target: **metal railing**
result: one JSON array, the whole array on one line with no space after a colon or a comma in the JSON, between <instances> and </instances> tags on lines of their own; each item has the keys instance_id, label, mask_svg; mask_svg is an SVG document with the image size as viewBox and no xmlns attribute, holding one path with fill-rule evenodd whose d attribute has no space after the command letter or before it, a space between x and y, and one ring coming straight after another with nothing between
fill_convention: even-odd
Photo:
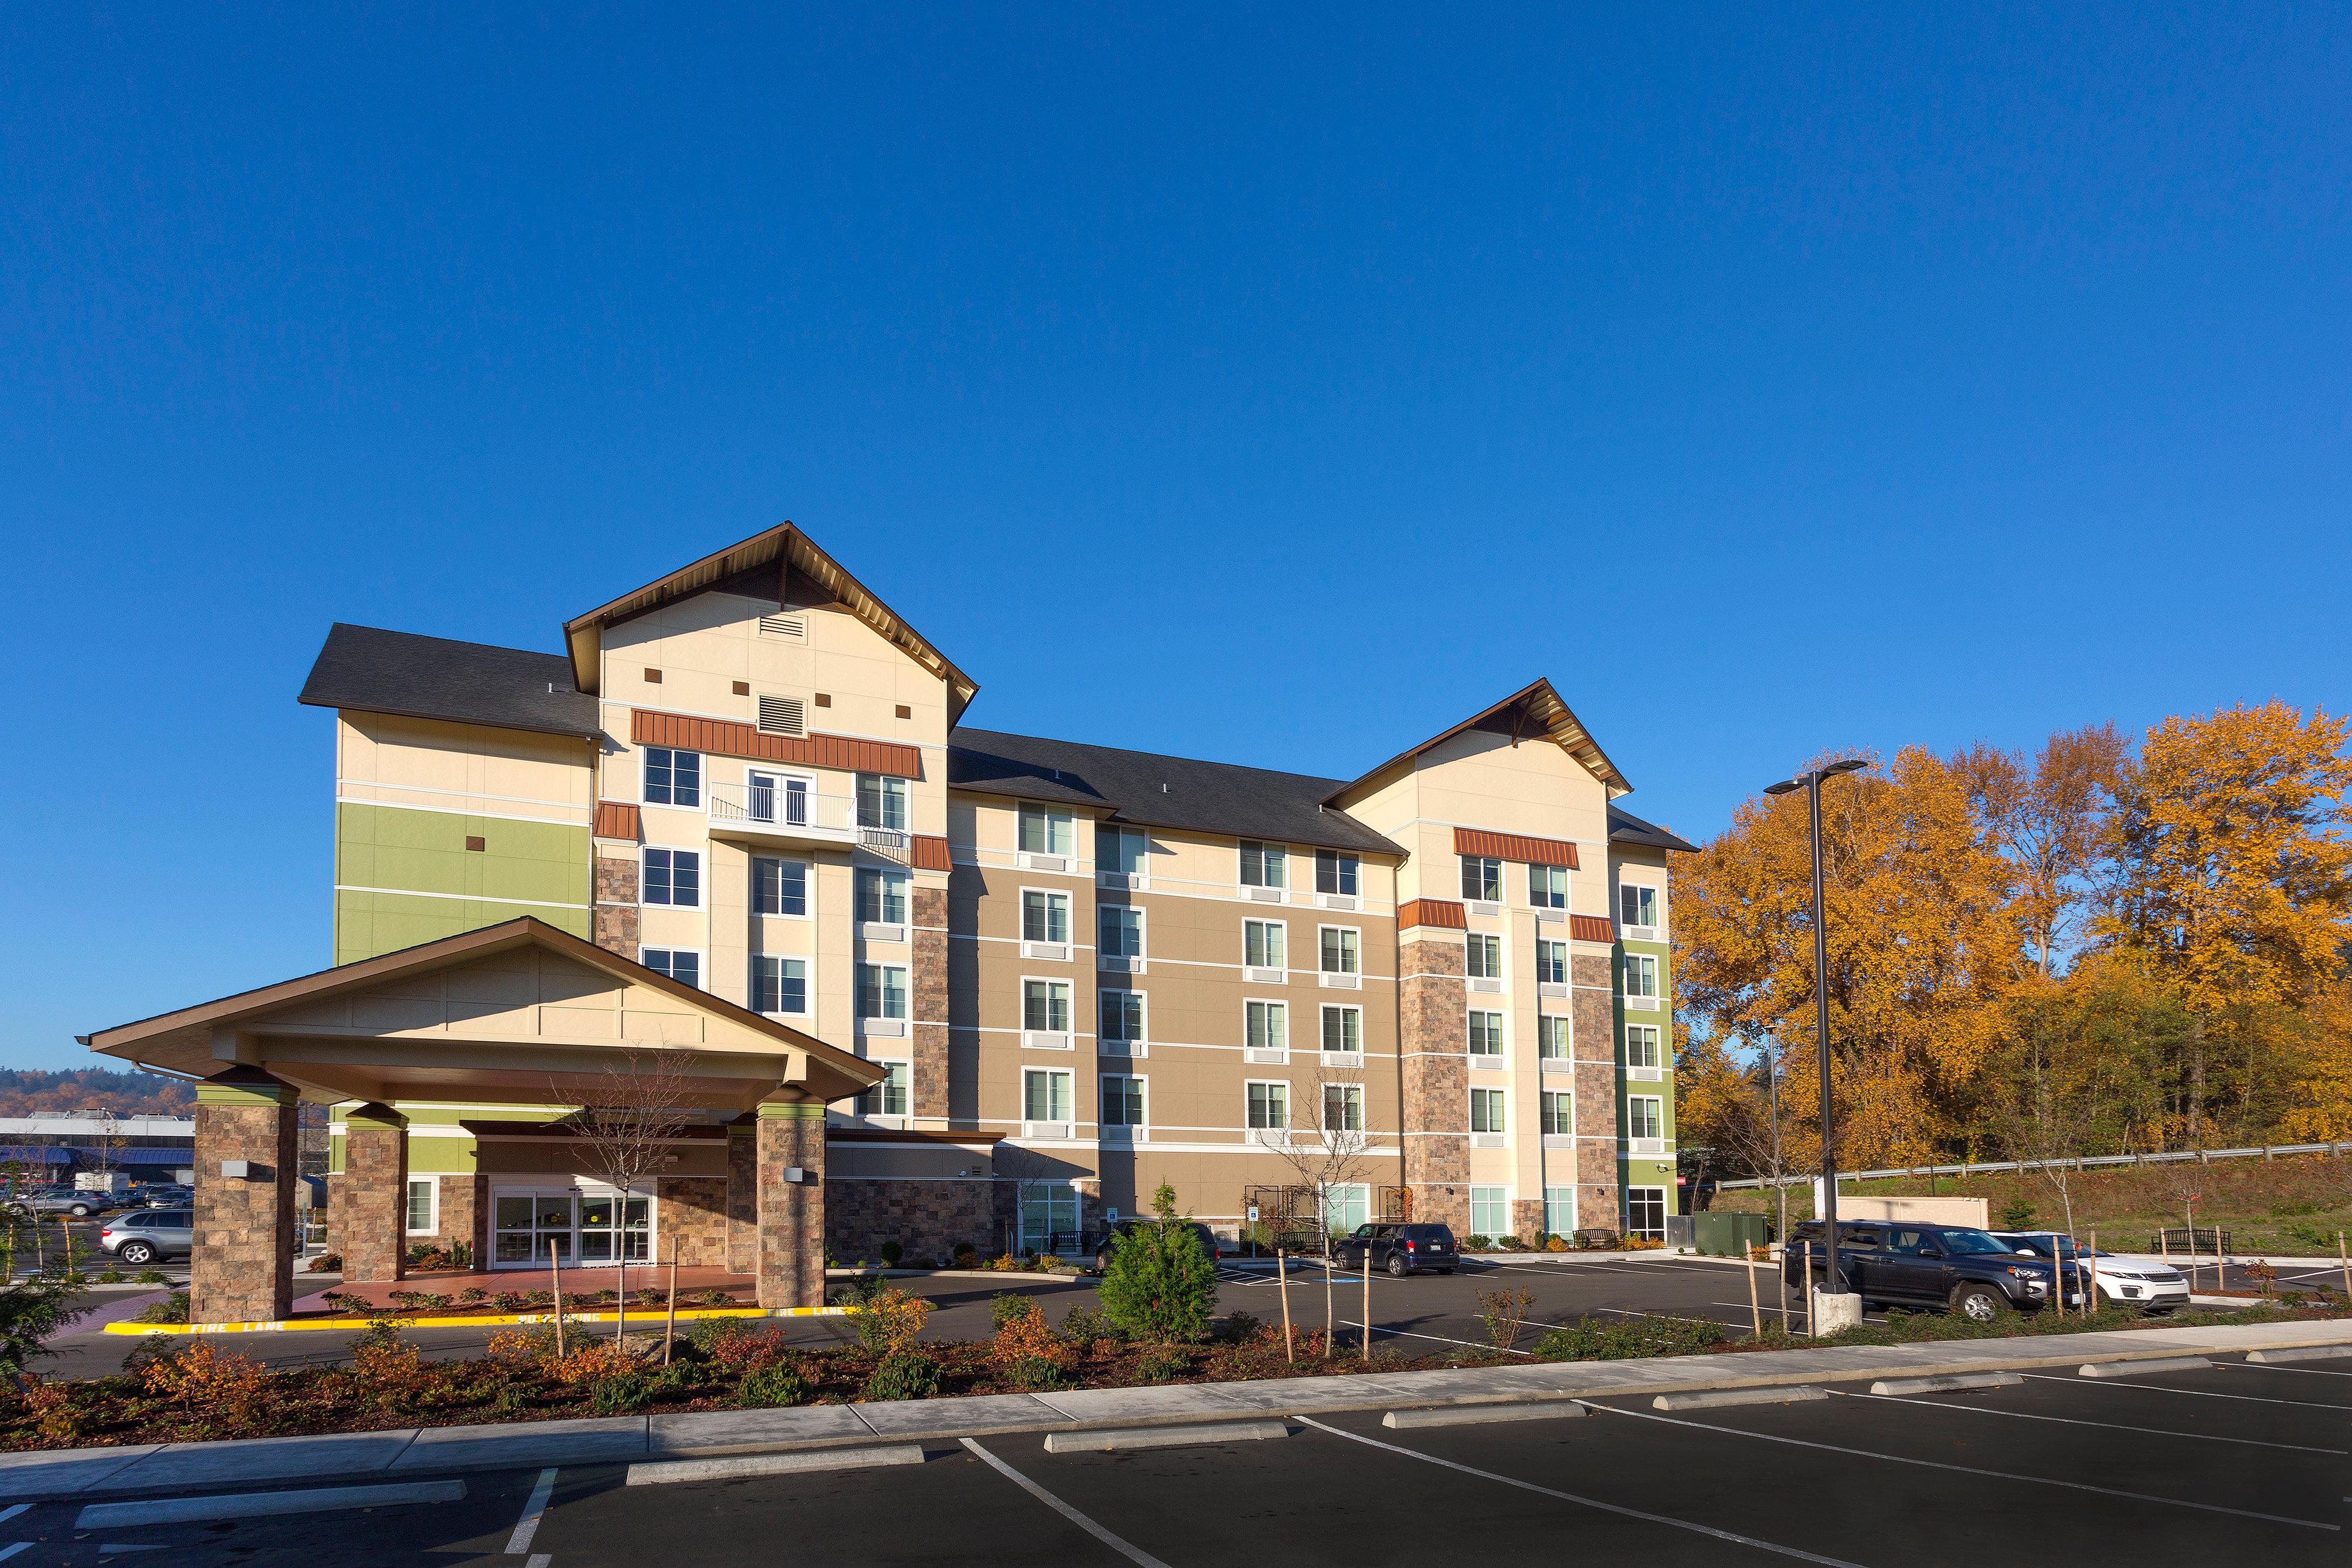
<instances>
[{"instance_id":1,"label":"metal railing","mask_svg":"<svg viewBox=\"0 0 2352 1568\"><path fill-rule=\"evenodd\" d=\"M2221 1159L2352 1154L2352 1141L2221 1149L2076 1156L2034 1161L1984 1162L1838 1172L1840 1182L1915 1176L1990 1174L2058 1168L2082 1170L2185 1162L2207 1163ZM1809 1186L1817 1179L1817 1173L1809 1171L1779 1178L1753 1177L1713 1183L1717 1191Z\"/></svg>"},{"instance_id":2,"label":"metal railing","mask_svg":"<svg viewBox=\"0 0 2352 1568\"><path fill-rule=\"evenodd\" d=\"M715 824L767 827L782 831L803 831L847 839L856 832L855 802L847 797L824 795L762 780L745 785L714 784L707 786L709 817Z\"/></svg>"}]
</instances>

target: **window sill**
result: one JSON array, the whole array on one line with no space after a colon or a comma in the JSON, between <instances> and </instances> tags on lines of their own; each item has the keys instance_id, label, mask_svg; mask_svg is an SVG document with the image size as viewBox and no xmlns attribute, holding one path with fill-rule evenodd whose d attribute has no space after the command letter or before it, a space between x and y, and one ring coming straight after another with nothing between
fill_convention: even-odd
<instances>
[{"instance_id":1,"label":"window sill","mask_svg":"<svg viewBox=\"0 0 2352 1568\"><path fill-rule=\"evenodd\" d=\"M856 1020L856 1031L862 1035L878 1038L906 1038L908 1033L908 1021L903 1019L865 1018Z\"/></svg>"},{"instance_id":2,"label":"window sill","mask_svg":"<svg viewBox=\"0 0 2352 1568\"><path fill-rule=\"evenodd\" d=\"M1040 1050L1070 1051L1075 1049L1073 1034L1066 1031L1034 1030L1024 1030L1022 1039L1023 1049Z\"/></svg>"},{"instance_id":3,"label":"window sill","mask_svg":"<svg viewBox=\"0 0 2352 1568\"><path fill-rule=\"evenodd\" d=\"M1466 984L1469 991L1480 994L1500 994L1504 988L1503 979L1492 977L1475 977L1467 979Z\"/></svg>"},{"instance_id":4,"label":"window sill","mask_svg":"<svg viewBox=\"0 0 2352 1568\"><path fill-rule=\"evenodd\" d=\"M1016 852L1016 863L1020 869L1067 873L1074 861L1072 856L1027 852Z\"/></svg>"},{"instance_id":5,"label":"window sill","mask_svg":"<svg viewBox=\"0 0 2352 1568\"><path fill-rule=\"evenodd\" d=\"M1332 972L1322 972L1319 977L1319 983L1322 988L1360 990L1362 985L1361 975Z\"/></svg>"},{"instance_id":6,"label":"window sill","mask_svg":"<svg viewBox=\"0 0 2352 1568\"><path fill-rule=\"evenodd\" d=\"M1021 945L1022 957L1060 962L1068 962L1071 956L1071 945L1067 943L1045 942L1024 939Z\"/></svg>"},{"instance_id":7,"label":"window sill","mask_svg":"<svg viewBox=\"0 0 2352 1568\"><path fill-rule=\"evenodd\" d=\"M907 926L902 923L863 922L860 927L860 935L866 943L903 944L907 941Z\"/></svg>"},{"instance_id":8,"label":"window sill","mask_svg":"<svg viewBox=\"0 0 2352 1568\"><path fill-rule=\"evenodd\" d=\"M1287 984L1287 972L1286 968L1265 967L1254 967L1244 965L1244 977L1246 984L1278 986Z\"/></svg>"}]
</instances>

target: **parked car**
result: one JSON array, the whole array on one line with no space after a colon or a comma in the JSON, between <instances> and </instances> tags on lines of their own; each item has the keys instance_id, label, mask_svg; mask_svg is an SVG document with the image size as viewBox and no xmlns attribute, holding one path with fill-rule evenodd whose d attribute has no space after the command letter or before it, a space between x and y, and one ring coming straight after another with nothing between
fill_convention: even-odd
<instances>
[{"instance_id":1,"label":"parked car","mask_svg":"<svg viewBox=\"0 0 2352 1568\"><path fill-rule=\"evenodd\" d=\"M1371 1264L1400 1279L1423 1269L1452 1274L1459 1263L1459 1249L1450 1228L1439 1223L1372 1222L1360 1226L1356 1231L1334 1243L1334 1264L1341 1269L1361 1272L1369 1254Z\"/></svg>"},{"instance_id":2,"label":"parked car","mask_svg":"<svg viewBox=\"0 0 2352 1568\"><path fill-rule=\"evenodd\" d=\"M127 1196L135 1206L155 1208L171 1208L192 1207L194 1200L194 1189L190 1186L179 1184L151 1184L131 1187Z\"/></svg>"},{"instance_id":3,"label":"parked car","mask_svg":"<svg viewBox=\"0 0 2352 1568\"><path fill-rule=\"evenodd\" d=\"M100 1230L99 1245L126 1265L143 1267L165 1258L187 1258L193 1251L194 1213L192 1208L164 1209L140 1208L109 1220Z\"/></svg>"},{"instance_id":4,"label":"parked car","mask_svg":"<svg viewBox=\"0 0 2352 1568\"><path fill-rule=\"evenodd\" d=\"M6 1208L22 1216L44 1218L63 1215L78 1218L89 1217L124 1207L119 1196L106 1193L59 1188L25 1189L6 1201Z\"/></svg>"},{"instance_id":5,"label":"parked car","mask_svg":"<svg viewBox=\"0 0 2352 1568\"><path fill-rule=\"evenodd\" d=\"M1838 1270L1844 1289L1863 1297L1865 1307L1882 1304L1948 1308L1978 1322L1989 1321L2001 1310L2036 1311L2052 1298L2053 1265L2047 1260L2021 1254L2011 1245L1977 1228L1881 1221L1841 1222ZM1784 1277L1792 1287L1828 1281L1822 1224L1811 1220L1794 1228L1785 1249ZM2080 1271L2066 1264L2065 1299L2068 1305L2079 1304Z\"/></svg>"},{"instance_id":6,"label":"parked car","mask_svg":"<svg viewBox=\"0 0 2352 1568\"><path fill-rule=\"evenodd\" d=\"M1152 1218L1129 1218L1118 1221L1097 1245L1095 1253L1095 1265L1097 1270L1107 1266L1116 1240L1141 1228L1159 1225L1161 1221ZM1207 1226L1196 1221L1178 1221L1195 1234L1204 1256L1213 1263L1225 1254L1217 1237Z\"/></svg>"},{"instance_id":7,"label":"parked car","mask_svg":"<svg viewBox=\"0 0 2352 1568\"><path fill-rule=\"evenodd\" d=\"M2190 1285L2179 1271L2160 1263L2122 1259L2103 1249L2088 1254L2073 1239L2055 1232L2026 1231L1997 1231L1990 1233L2011 1246L2019 1253L2048 1260L2055 1249L2084 1277L2092 1275L2093 1268L2080 1260L2086 1257L2095 1258L2095 1285L2105 1302L2138 1307L2150 1314L2172 1312L2188 1303Z\"/></svg>"}]
</instances>

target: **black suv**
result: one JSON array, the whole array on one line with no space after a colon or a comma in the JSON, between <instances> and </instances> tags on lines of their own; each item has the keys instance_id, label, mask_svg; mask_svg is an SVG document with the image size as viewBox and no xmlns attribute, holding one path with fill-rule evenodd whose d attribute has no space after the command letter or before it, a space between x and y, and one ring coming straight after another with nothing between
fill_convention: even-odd
<instances>
[{"instance_id":1,"label":"black suv","mask_svg":"<svg viewBox=\"0 0 2352 1568\"><path fill-rule=\"evenodd\" d=\"M1334 1264L1344 1270L1360 1271L1365 1267L1368 1251L1371 1263L1399 1279L1423 1268L1451 1274L1458 1264L1458 1249L1450 1228L1443 1224L1376 1222L1360 1225L1354 1233L1333 1242Z\"/></svg>"},{"instance_id":2,"label":"black suv","mask_svg":"<svg viewBox=\"0 0 2352 1568\"><path fill-rule=\"evenodd\" d=\"M1883 1221L1840 1222L1839 1270L1845 1290L1863 1297L1865 1304L1947 1307L1976 1321L1988 1321L2003 1308L2032 1312L2049 1302L2052 1284L2052 1264L2018 1254L2012 1245L1974 1228ZM1796 1226L1785 1248L1784 1280L1800 1289L1808 1277L1817 1283L1826 1282L1823 1227L1816 1220ZM2078 1270L2068 1270L2069 1305L2078 1301Z\"/></svg>"}]
</instances>

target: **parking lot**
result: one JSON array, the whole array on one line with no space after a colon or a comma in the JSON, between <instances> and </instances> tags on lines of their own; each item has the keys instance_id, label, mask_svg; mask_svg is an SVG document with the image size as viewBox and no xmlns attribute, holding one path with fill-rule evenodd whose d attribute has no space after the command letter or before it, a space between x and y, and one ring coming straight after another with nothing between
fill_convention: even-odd
<instances>
[{"instance_id":1,"label":"parking lot","mask_svg":"<svg viewBox=\"0 0 2352 1568\"><path fill-rule=\"evenodd\" d=\"M1035 1434L927 1445L920 1465L632 1488L621 1465L471 1474L455 1501L257 1519L158 1523L83 1521L81 1503L37 1503L0 1517L0 1554L22 1542L26 1562L99 1563L156 1550L192 1564L304 1558L350 1566L503 1562L516 1568L568 1568L690 1559L718 1564L861 1564L954 1560L1188 1565L1261 1562L1429 1563L1463 1557L1695 1563L1781 1561L1872 1565L2050 1562L2339 1563L2343 1557L2352 1370L2237 1364L2094 1382L2057 1371L1993 1390L1880 1399L1854 1383L1817 1402L1662 1413L1641 1398L1593 1401L1587 1416L1399 1433L1372 1412L1289 1423L1286 1438L1126 1454L1048 1454Z\"/></svg>"}]
</instances>

